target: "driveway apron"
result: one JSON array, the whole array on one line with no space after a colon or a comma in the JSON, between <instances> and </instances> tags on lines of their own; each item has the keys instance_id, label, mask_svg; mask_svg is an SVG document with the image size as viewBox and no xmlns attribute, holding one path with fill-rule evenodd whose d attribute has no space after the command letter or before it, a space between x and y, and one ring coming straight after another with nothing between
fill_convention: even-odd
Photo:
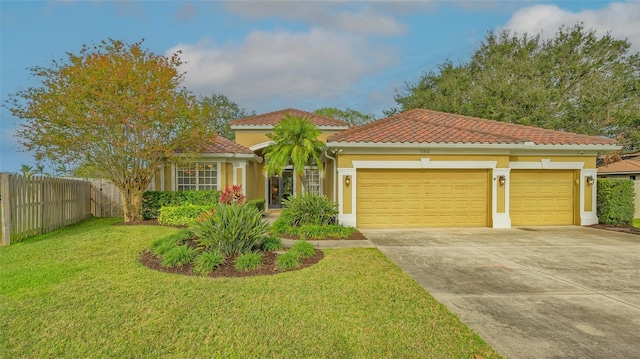
<instances>
[{"instance_id":1,"label":"driveway apron","mask_svg":"<svg viewBox=\"0 0 640 359\"><path fill-rule=\"evenodd\" d=\"M508 358L640 358L640 236L589 228L572 227L540 227L504 229L470 228L383 230L362 230L366 237L388 257L502 354Z\"/></svg>"}]
</instances>

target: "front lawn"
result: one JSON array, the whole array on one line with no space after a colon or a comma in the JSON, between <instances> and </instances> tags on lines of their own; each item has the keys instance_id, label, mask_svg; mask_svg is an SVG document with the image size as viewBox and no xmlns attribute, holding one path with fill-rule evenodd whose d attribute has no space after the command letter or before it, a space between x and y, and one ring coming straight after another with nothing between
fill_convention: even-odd
<instances>
[{"instance_id":1,"label":"front lawn","mask_svg":"<svg viewBox=\"0 0 640 359\"><path fill-rule=\"evenodd\" d=\"M451 358L500 357L488 345L376 249L343 249L325 250L325 257L318 264L302 270L270 276L239 278L214 278L173 275L150 270L137 261L138 255L155 239L177 230L158 226L113 226L114 219L93 219L77 225L0 249L0 357L232 357L245 358L344 357Z\"/></svg>"},{"instance_id":2,"label":"front lawn","mask_svg":"<svg viewBox=\"0 0 640 359\"><path fill-rule=\"evenodd\" d=\"M637 218L633 220L632 225L633 226L637 228L640 228L640 218Z\"/></svg>"}]
</instances>

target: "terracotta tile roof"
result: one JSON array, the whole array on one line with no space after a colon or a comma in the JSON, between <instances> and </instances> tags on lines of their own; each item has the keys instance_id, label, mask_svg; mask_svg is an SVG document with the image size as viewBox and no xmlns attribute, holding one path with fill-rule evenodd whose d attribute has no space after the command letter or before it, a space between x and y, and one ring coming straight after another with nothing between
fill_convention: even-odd
<instances>
[{"instance_id":1,"label":"terracotta tile roof","mask_svg":"<svg viewBox=\"0 0 640 359\"><path fill-rule=\"evenodd\" d=\"M290 108L282 110L235 120L228 122L232 126L274 126L280 122L287 114L294 116L308 118L315 126L324 126L345 127L349 126L347 122L330 117L320 115L300 110Z\"/></svg>"},{"instance_id":2,"label":"terracotta tile roof","mask_svg":"<svg viewBox=\"0 0 640 359\"><path fill-rule=\"evenodd\" d=\"M621 173L640 173L640 156L632 159L623 160L606 165L602 166L598 168L598 174Z\"/></svg>"},{"instance_id":3,"label":"terracotta tile roof","mask_svg":"<svg viewBox=\"0 0 640 359\"><path fill-rule=\"evenodd\" d=\"M233 141L228 139L221 136L216 135L208 141L202 143L202 149L204 153L219 154L241 154L254 155L253 151Z\"/></svg>"},{"instance_id":4,"label":"terracotta tile roof","mask_svg":"<svg viewBox=\"0 0 640 359\"><path fill-rule=\"evenodd\" d=\"M446 113L423 109L414 109L408 111L343 131L329 137L327 142L380 143L422 143L507 144L521 144L527 142L531 142L537 145L567 145L571 144L588 145L615 145L616 141L612 139L544 129L460 115Z\"/></svg>"}]
</instances>

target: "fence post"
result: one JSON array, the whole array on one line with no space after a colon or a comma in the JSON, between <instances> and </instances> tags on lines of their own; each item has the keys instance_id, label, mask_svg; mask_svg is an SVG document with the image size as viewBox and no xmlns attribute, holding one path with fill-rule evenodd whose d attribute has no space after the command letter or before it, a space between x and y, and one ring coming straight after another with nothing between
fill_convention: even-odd
<instances>
[{"instance_id":1,"label":"fence post","mask_svg":"<svg viewBox=\"0 0 640 359\"><path fill-rule=\"evenodd\" d=\"M11 229L11 200L9 182L9 174L4 174L0 174L0 181L1 193L0 193L2 200L1 204L2 206L2 245L10 245Z\"/></svg>"}]
</instances>

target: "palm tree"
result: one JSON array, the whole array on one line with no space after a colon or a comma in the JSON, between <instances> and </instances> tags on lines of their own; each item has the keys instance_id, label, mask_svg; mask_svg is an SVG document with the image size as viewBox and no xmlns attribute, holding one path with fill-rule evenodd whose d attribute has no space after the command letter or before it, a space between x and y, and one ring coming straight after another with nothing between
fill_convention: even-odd
<instances>
[{"instance_id":1,"label":"palm tree","mask_svg":"<svg viewBox=\"0 0 640 359\"><path fill-rule=\"evenodd\" d=\"M266 161L265 169L269 176L276 175L281 176L286 166L292 164L296 175L301 179L305 192L308 187L308 180L305 174L305 167L315 163L320 170L322 166L321 160L321 156L324 146L323 142L318 139L320 132L312 122L302 117L286 115L284 119L277 124L274 128L274 132L267 135L274 142L266 148L264 152Z\"/></svg>"},{"instance_id":2,"label":"palm tree","mask_svg":"<svg viewBox=\"0 0 640 359\"><path fill-rule=\"evenodd\" d=\"M33 168L32 166L24 164L21 165L21 170L20 170L23 176L27 177L31 177L36 173Z\"/></svg>"}]
</instances>

